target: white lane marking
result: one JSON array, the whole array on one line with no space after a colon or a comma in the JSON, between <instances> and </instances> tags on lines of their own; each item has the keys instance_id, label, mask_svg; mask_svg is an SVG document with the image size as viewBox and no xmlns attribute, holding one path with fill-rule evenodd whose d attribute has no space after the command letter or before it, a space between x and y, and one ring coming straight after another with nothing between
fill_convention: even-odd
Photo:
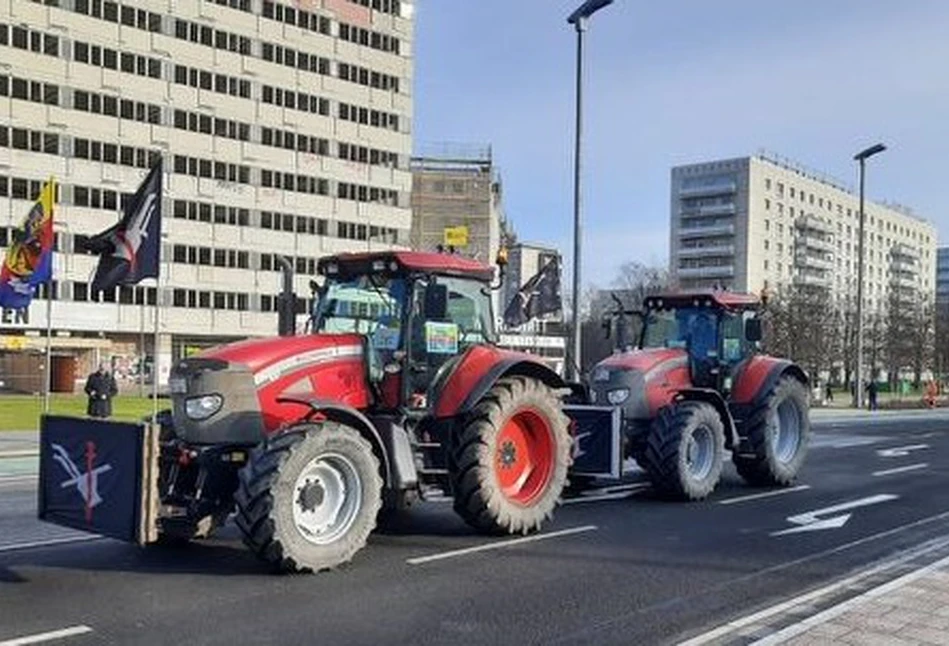
<instances>
[{"instance_id":1,"label":"white lane marking","mask_svg":"<svg viewBox=\"0 0 949 646\"><path fill-rule=\"evenodd\" d=\"M908 550L892 559L884 561L872 567L830 584L722 625L679 644L678 646L701 646L727 635L799 606L805 605L843 589L849 588L860 581L934 551L940 550L949 545L949 540L937 539L922 546Z\"/></svg>"},{"instance_id":2,"label":"white lane marking","mask_svg":"<svg viewBox=\"0 0 949 646\"><path fill-rule=\"evenodd\" d=\"M563 499L560 504L564 505L569 504L585 503L612 500L620 500L630 498L639 491L646 489L649 485L646 485L636 490L588 496L582 496L574 498Z\"/></svg>"},{"instance_id":3,"label":"white lane marking","mask_svg":"<svg viewBox=\"0 0 949 646\"><path fill-rule=\"evenodd\" d=\"M899 499L899 496L892 494L878 494L878 495L847 502L824 508L787 517L787 521L798 526L769 534L773 536L779 536L798 533L843 527L853 514L848 513L824 519L817 518L821 515L832 514Z\"/></svg>"},{"instance_id":4,"label":"white lane marking","mask_svg":"<svg viewBox=\"0 0 949 646\"><path fill-rule=\"evenodd\" d=\"M928 463L918 463L912 465L884 470L878 471L871 474L875 477L878 477L922 469L929 467Z\"/></svg>"},{"instance_id":5,"label":"white lane marking","mask_svg":"<svg viewBox=\"0 0 949 646\"><path fill-rule=\"evenodd\" d=\"M17 543L5 545L0 545L0 553L34 548L51 546L74 543L101 540L106 537L94 535L92 536L80 536L51 539L40 541Z\"/></svg>"},{"instance_id":6,"label":"white lane marking","mask_svg":"<svg viewBox=\"0 0 949 646\"><path fill-rule=\"evenodd\" d=\"M85 625L78 625L62 629L25 636L3 641L0 641L0 646L24 646L61 639L69 637L93 632L92 628Z\"/></svg>"},{"instance_id":7,"label":"white lane marking","mask_svg":"<svg viewBox=\"0 0 949 646\"><path fill-rule=\"evenodd\" d=\"M726 505L767 498L796 492L810 489L810 485L799 485L794 487L783 489L725 499L717 502L719 504Z\"/></svg>"},{"instance_id":8,"label":"white lane marking","mask_svg":"<svg viewBox=\"0 0 949 646\"><path fill-rule=\"evenodd\" d=\"M928 444L916 444L918 445L913 445L883 449L878 449L877 452L878 456L883 457L902 457L907 455L912 451L930 448Z\"/></svg>"},{"instance_id":9,"label":"white lane marking","mask_svg":"<svg viewBox=\"0 0 949 646\"><path fill-rule=\"evenodd\" d=\"M35 483L39 477L35 474L31 475L14 476L4 477L0 477L0 487L11 485L27 483Z\"/></svg>"},{"instance_id":10,"label":"white lane marking","mask_svg":"<svg viewBox=\"0 0 949 646\"><path fill-rule=\"evenodd\" d=\"M501 541L419 557L407 559L407 563L411 565L417 565L439 560L446 559L478 552L508 547L553 538L593 531L597 529L597 525L589 525L515 539Z\"/></svg>"},{"instance_id":11,"label":"white lane marking","mask_svg":"<svg viewBox=\"0 0 949 646\"><path fill-rule=\"evenodd\" d=\"M949 564L949 556L936 562L869 590L855 597L814 615L800 622L759 640L755 641L753 645L768 646L781 643L814 627L841 615L852 608L880 596L905 586Z\"/></svg>"}]
</instances>

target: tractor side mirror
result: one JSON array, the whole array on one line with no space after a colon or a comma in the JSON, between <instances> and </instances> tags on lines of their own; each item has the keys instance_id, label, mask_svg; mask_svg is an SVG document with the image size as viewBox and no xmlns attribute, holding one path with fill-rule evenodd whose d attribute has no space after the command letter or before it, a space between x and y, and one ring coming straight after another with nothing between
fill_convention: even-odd
<instances>
[{"instance_id":1,"label":"tractor side mirror","mask_svg":"<svg viewBox=\"0 0 949 646\"><path fill-rule=\"evenodd\" d=\"M762 340L762 331L761 320L758 318L752 318L745 321L745 337L748 342L757 342Z\"/></svg>"},{"instance_id":2,"label":"tractor side mirror","mask_svg":"<svg viewBox=\"0 0 949 646\"><path fill-rule=\"evenodd\" d=\"M442 321L447 318L448 308L448 289L447 285L434 283L427 286L425 291L424 302L424 316L426 320L433 321Z\"/></svg>"}]
</instances>

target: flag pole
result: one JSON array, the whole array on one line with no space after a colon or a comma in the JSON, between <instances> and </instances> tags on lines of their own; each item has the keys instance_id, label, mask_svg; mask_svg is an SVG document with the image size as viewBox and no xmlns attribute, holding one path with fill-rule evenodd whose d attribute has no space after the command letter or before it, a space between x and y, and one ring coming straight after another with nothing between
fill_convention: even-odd
<instances>
[{"instance_id":1,"label":"flag pole","mask_svg":"<svg viewBox=\"0 0 949 646\"><path fill-rule=\"evenodd\" d=\"M138 368L139 376L139 397L142 398L145 396L145 381L144 383L146 349L145 344L145 312L147 299L146 296L147 290L141 287L140 318L139 343L139 364Z\"/></svg>"},{"instance_id":2,"label":"flag pole","mask_svg":"<svg viewBox=\"0 0 949 646\"><path fill-rule=\"evenodd\" d=\"M51 345L52 323L52 278L46 284L46 302L46 336L45 359L45 376L44 399L44 413L49 413L52 381L51 370Z\"/></svg>"}]
</instances>

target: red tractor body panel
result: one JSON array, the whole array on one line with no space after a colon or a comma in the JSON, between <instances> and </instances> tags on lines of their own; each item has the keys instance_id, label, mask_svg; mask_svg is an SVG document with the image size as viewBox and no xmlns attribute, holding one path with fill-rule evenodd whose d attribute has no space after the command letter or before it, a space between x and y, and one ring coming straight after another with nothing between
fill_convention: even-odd
<instances>
[{"instance_id":1,"label":"red tractor body panel","mask_svg":"<svg viewBox=\"0 0 949 646\"><path fill-rule=\"evenodd\" d=\"M550 385L560 385L558 376L535 356L485 345L471 347L458 359L458 363L452 367L444 382L435 386L435 401L431 403L436 418L452 417L464 411L465 405L477 399L492 386L497 379L510 372L537 376Z\"/></svg>"},{"instance_id":2,"label":"red tractor body panel","mask_svg":"<svg viewBox=\"0 0 949 646\"><path fill-rule=\"evenodd\" d=\"M688 364L688 358L686 352L680 349L660 349L638 350L614 355L603 360L597 367L609 370L621 370L632 376L641 376L642 385L645 390L645 408L639 407L639 415L651 417L655 416L662 407L670 403L679 390L692 387Z\"/></svg>"},{"instance_id":3,"label":"red tractor body panel","mask_svg":"<svg viewBox=\"0 0 949 646\"><path fill-rule=\"evenodd\" d=\"M319 334L313 335L246 340L211 349L201 354L201 358L216 359L247 366L253 375L266 432L271 433L304 417L312 409L302 404L276 401L283 396L330 401L359 410L365 410L370 405L371 397L366 378L362 337L354 334Z\"/></svg>"},{"instance_id":4,"label":"red tractor body panel","mask_svg":"<svg viewBox=\"0 0 949 646\"><path fill-rule=\"evenodd\" d=\"M776 377L794 364L787 360L765 355L754 355L737 367L735 381L732 387L730 402L736 405L750 404L760 397Z\"/></svg>"}]
</instances>

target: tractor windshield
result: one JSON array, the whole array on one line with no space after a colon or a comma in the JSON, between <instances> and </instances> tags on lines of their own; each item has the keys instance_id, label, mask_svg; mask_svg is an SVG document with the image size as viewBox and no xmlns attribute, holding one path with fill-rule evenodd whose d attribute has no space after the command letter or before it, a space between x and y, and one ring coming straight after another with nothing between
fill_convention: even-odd
<instances>
[{"instance_id":1,"label":"tractor windshield","mask_svg":"<svg viewBox=\"0 0 949 646\"><path fill-rule=\"evenodd\" d=\"M401 340L402 319L405 300L408 293L406 280L402 278L386 278L375 276L363 275L347 280L330 282L317 307L315 331L327 333L356 333L370 336L375 348L381 350L398 350Z\"/></svg>"},{"instance_id":2,"label":"tractor windshield","mask_svg":"<svg viewBox=\"0 0 949 646\"><path fill-rule=\"evenodd\" d=\"M643 348L683 348L690 347L697 356L706 356L709 351L716 352L718 344L718 317L716 311L708 308L685 307L651 310L646 314L641 346Z\"/></svg>"}]
</instances>

